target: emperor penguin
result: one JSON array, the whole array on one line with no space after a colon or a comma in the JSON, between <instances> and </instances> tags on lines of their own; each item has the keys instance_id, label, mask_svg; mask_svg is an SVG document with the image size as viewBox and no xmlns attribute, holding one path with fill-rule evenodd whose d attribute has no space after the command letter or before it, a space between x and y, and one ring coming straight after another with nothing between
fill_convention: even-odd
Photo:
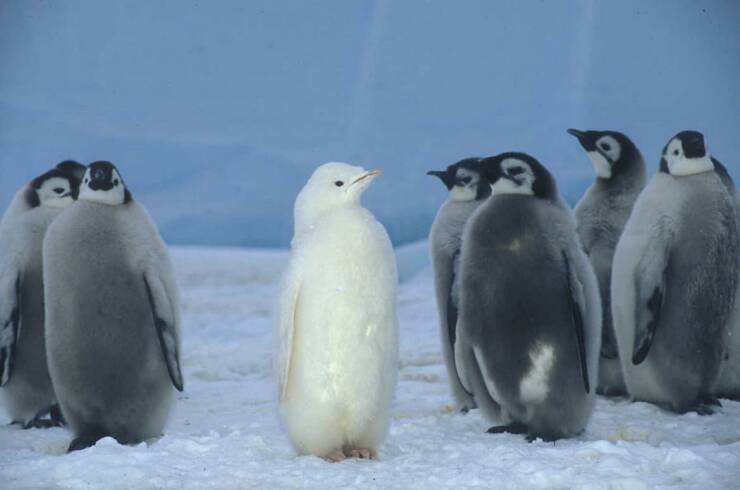
<instances>
[{"instance_id":1,"label":"emperor penguin","mask_svg":"<svg viewBox=\"0 0 740 490\"><path fill-rule=\"evenodd\" d=\"M469 217L491 193L490 184L480 176L479 158L468 158L451 165L445 171L430 171L426 174L438 177L449 191L448 198L440 208L433 223L429 238L435 282L435 288L439 317L442 348L452 395L461 411L466 412L476 407L472 394L466 391L460 383L455 366L454 351L459 303L459 260L463 228Z\"/></svg>"},{"instance_id":2,"label":"emperor penguin","mask_svg":"<svg viewBox=\"0 0 740 490\"><path fill-rule=\"evenodd\" d=\"M663 150L659 170L638 198L615 252L611 291L613 317L626 384L630 395L636 400L650 402L679 413L695 410L700 414L711 414L717 401L713 397L728 339L728 325L736 293L738 265L738 229L735 202L706 148L703 135L695 131L682 131L669 140Z\"/></svg>"},{"instance_id":3,"label":"emperor penguin","mask_svg":"<svg viewBox=\"0 0 740 490\"><path fill-rule=\"evenodd\" d=\"M472 392L479 407L487 418L501 423L487 432L525 434L530 441L539 438L549 441L576 435L585 428L592 412L601 337L601 304L596 277L578 239L574 217L560 197L555 180L544 166L531 156L523 153L510 152L481 160L483 172L494 193L469 218L463 235L460 271L460 310L455 357L460 378L467 391Z\"/></svg>"},{"instance_id":4,"label":"emperor penguin","mask_svg":"<svg viewBox=\"0 0 740 490\"><path fill-rule=\"evenodd\" d=\"M102 437L111 436L123 444L137 443L161 435L173 402L174 390L183 391L183 377L180 364L180 313L177 287L166 247L147 212L133 198L116 167L109 162L100 161L90 164L82 181L78 201L62 213L49 228L43 246L43 266L46 303L46 338L50 373L65 421L75 435L68 451L83 449L95 444Z\"/></svg>"},{"instance_id":5,"label":"emperor penguin","mask_svg":"<svg viewBox=\"0 0 740 490\"><path fill-rule=\"evenodd\" d=\"M350 457L375 460L389 425L398 367L398 324L396 310L397 273L393 249L385 229L360 202L361 195L380 172L342 163L333 162L319 166L296 198L294 211L295 228L290 261L284 278L277 317L277 351L275 366L277 375L280 417L291 442L298 453L315 455L334 462Z\"/></svg>"},{"instance_id":6,"label":"emperor penguin","mask_svg":"<svg viewBox=\"0 0 740 490\"><path fill-rule=\"evenodd\" d=\"M723 361L721 373L715 390L718 397L731 399L740 401L740 279L738 279L737 289L733 311L728 327L728 342L726 351ZM738 229L740 233L740 195L737 191L734 181L724 165L712 156L715 169L735 201L735 207L738 220ZM740 275L740 263L737 271Z\"/></svg>"},{"instance_id":7,"label":"emperor penguin","mask_svg":"<svg viewBox=\"0 0 740 490\"><path fill-rule=\"evenodd\" d=\"M0 397L12 421L21 424L23 428L38 427L49 427L60 423L59 413L55 408L55 396L48 370L44 336L44 296L42 273L42 244L47 228L62 210L73 202L79 185L78 173L70 166L72 162L66 162L64 167L54 168L35 178L18 192L0 226ZM52 416L50 420L42 418L50 412Z\"/></svg>"},{"instance_id":8,"label":"emperor penguin","mask_svg":"<svg viewBox=\"0 0 740 490\"><path fill-rule=\"evenodd\" d=\"M634 204L646 181L646 169L643 156L634 143L625 134L614 131L582 131L568 128L568 133L577 138L591 160L596 174L594 181L575 208L578 235L597 276L602 304L602 338L597 393L608 396L626 396L626 391L612 321L610 301L610 287L613 256L620 236Z\"/></svg>"}]
</instances>

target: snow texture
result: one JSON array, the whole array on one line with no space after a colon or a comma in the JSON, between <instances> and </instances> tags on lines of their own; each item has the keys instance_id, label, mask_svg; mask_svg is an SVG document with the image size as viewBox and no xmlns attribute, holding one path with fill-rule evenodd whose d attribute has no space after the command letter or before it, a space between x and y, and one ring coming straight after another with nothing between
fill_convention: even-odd
<instances>
[{"instance_id":1,"label":"snow texture","mask_svg":"<svg viewBox=\"0 0 740 490\"><path fill-rule=\"evenodd\" d=\"M349 460L332 465L316 457L296 457L278 423L276 412L276 391L271 372L272 313L280 275L289 255L284 251L192 248L174 248L173 259L182 291L184 333L183 360L187 390L178 396L175 412L163 438L133 447L121 446L108 437L89 449L64 455L71 436L63 429L32 429L24 431L0 417L0 489L56 488L160 489L221 488L378 488L419 489L442 488L582 488L607 489L698 488L736 488L740 479L740 403L725 401L716 416L674 415L649 404L597 399L595 412L585 434L569 441L527 443L521 436L485 434L488 424L477 409L466 415L453 412L439 341L431 271L425 242L398 249L399 267L405 279L400 288L401 366L391 429L378 461Z\"/></svg>"}]
</instances>

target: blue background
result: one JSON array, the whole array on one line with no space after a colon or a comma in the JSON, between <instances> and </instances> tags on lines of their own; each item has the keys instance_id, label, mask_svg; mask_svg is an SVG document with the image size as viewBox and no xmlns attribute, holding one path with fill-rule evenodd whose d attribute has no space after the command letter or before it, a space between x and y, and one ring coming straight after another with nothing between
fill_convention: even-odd
<instances>
[{"instance_id":1,"label":"blue background","mask_svg":"<svg viewBox=\"0 0 740 490\"><path fill-rule=\"evenodd\" d=\"M169 243L287 247L292 231L292 205L296 194L317 164L332 160L347 161L386 172L367 192L364 203L385 223L396 245L424 237L446 192L439 182L423 174L465 157L521 149L534 155L553 171L566 198L573 204L593 178L591 164L566 128L622 130L632 137L641 149L653 173L666 140L681 129L704 131L711 152L737 174L740 166L740 2L734 1L389 1L134 1L0 1L0 206L5 207L18 186L62 159L110 160L117 164L136 198L149 208Z\"/></svg>"}]
</instances>

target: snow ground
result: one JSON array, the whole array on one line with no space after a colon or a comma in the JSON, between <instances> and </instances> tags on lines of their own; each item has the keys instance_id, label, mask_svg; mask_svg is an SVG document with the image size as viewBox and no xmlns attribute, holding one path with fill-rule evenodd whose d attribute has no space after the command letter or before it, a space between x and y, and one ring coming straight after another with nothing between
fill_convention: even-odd
<instances>
[{"instance_id":1,"label":"snow ground","mask_svg":"<svg viewBox=\"0 0 740 490\"><path fill-rule=\"evenodd\" d=\"M484 434L488 425L477 410L465 415L452 411L438 339L431 275L424 243L403 248L398 254L403 281L400 291L401 367L392 426L378 461L346 461L333 465L315 457L296 457L279 426L275 408L270 355L272 341L271 312L280 274L288 256L286 251L180 248L172 251L182 291L186 390L180 397L165 436L152 443L127 448L105 438L92 448L65 456L70 436L64 429L28 430L7 426L5 415L0 415L0 489L54 488L163 489L213 488L342 488L351 487L419 489L442 488L703 488L740 488L740 403L727 401L716 416L672 415L648 404L598 399L590 426L580 438L554 443L527 443L521 436Z\"/></svg>"}]
</instances>

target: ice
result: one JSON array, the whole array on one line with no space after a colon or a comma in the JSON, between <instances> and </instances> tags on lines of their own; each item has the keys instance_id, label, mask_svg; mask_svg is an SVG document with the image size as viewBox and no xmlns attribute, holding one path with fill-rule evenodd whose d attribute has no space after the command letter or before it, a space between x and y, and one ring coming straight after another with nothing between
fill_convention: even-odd
<instances>
[{"instance_id":1,"label":"ice","mask_svg":"<svg viewBox=\"0 0 740 490\"><path fill-rule=\"evenodd\" d=\"M426 261L427 243L421 242L397 251L404 280L400 288L401 358L399 382L390 433L377 461L346 461L332 465L316 457L296 456L279 426L275 403L275 387L271 378L272 308L280 274L289 252L250 249L174 248L173 259L181 287L184 327L183 368L187 379L164 437L132 447L120 445L108 437L91 448L68 455L64 454L71 437L64 429L20 430L0 415L0 488L138 489L245 488L346 488L350 487L414 489L447 488L575 488L583 489L736 488L740 473L740 402L725 401L716 416L674 415L649 404L597 398L595 413L585 433L572 440L527 443L521 436L485 434L489 425L476 410L464 415L453 411L440 351L430 269Z\"/></svg>"}]
</instances>

